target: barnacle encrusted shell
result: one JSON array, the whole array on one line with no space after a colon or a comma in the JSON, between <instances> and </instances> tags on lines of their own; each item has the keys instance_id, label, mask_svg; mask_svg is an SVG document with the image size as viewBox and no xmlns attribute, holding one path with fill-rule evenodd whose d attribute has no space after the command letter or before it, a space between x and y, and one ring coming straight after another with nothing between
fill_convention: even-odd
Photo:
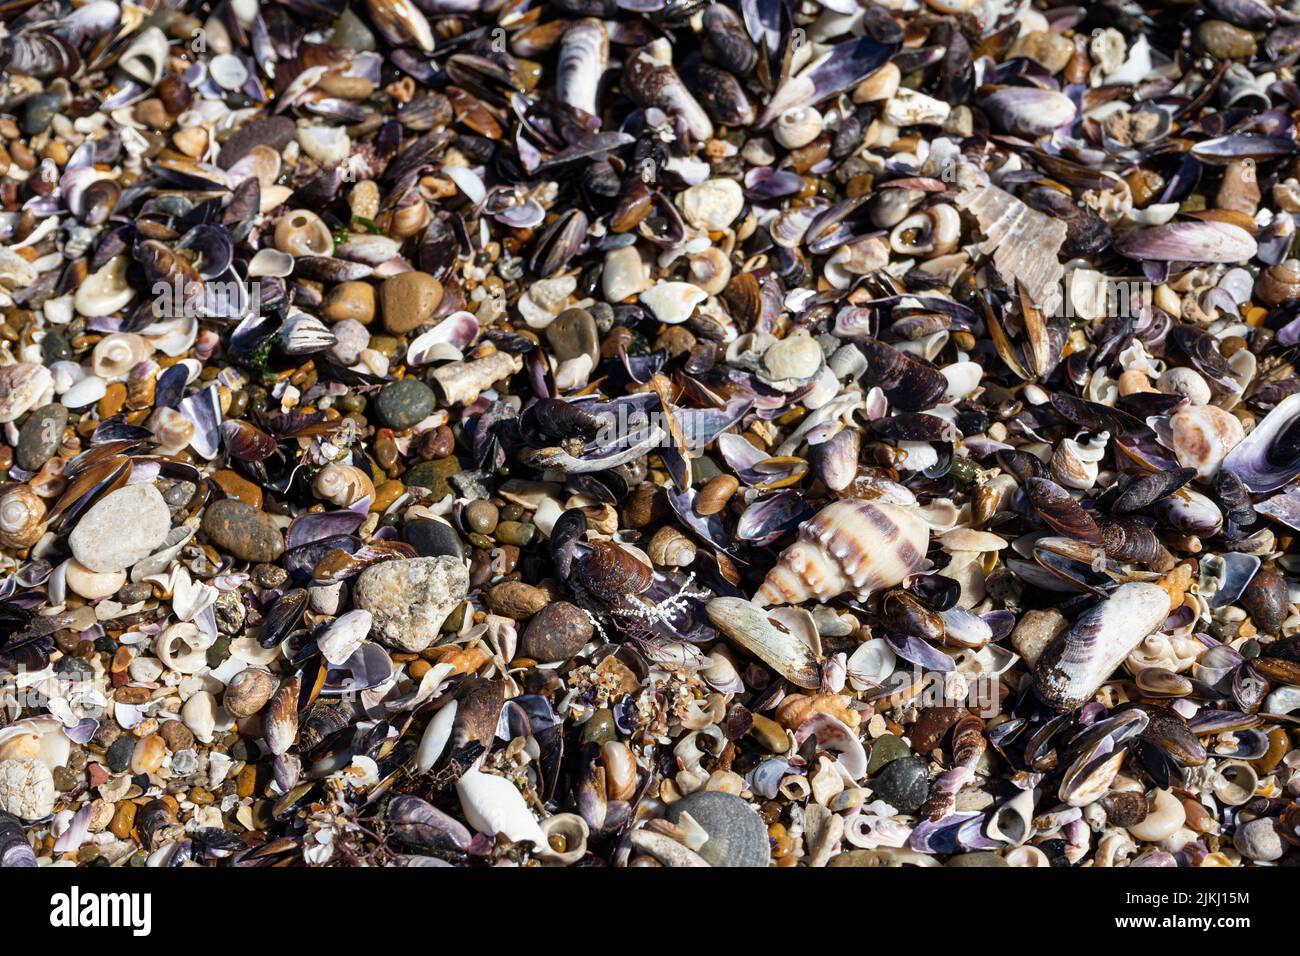
<instances>
[{"instance_id":1,"label":"barnacle encrusted shell","mask_svg":"<svg viewBox=\"0 0 1300 956\"><path fill-rule=\"evenodd\" d=\"M1065 632L1053 640L1038 659L1034 671L1035 686L1041 698L1057 710L1069 710L1086 703L1136 646L1164 621L1170 610L1171 603L1168 592L1154 584L1135 582L1117 587L1106 599L1084 614Z\"/></svg>"},{"instance_id":2,"label":"barnacle encrusted shell","mask_svg":"<svg viewBox=\"0 0 1300 956\"><path fill-rule=\"evenodd\" d=\"M897 584L922 567L929 540L929 527L917 512L894 505L859 499L843 499L830 504L799 529L798 539L785 550L753 598L759 605L796 604L812 598L824 602L846 592L854 592L862 599L876 590Z\"/></svg>"}]
</instances>

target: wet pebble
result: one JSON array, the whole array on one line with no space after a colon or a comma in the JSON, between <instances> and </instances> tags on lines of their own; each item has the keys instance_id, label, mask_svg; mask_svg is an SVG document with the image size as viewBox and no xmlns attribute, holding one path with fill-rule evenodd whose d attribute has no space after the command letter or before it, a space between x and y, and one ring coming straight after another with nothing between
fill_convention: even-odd
<instances>
[{"instance_id":1,"label":"wet pebble","mask_svg":"<svg viewBox=\"0 0 1300 956\"><path fill-rule=\"evenodd\" d=\"M20 430L15 459L19 466L28 471L38 471L43 464L58 451L68 419L68 409L62 405L55 403L37 409L30 414Z\"/></svg>"},{"instance_id":2,"label":"wet pebble","mask_svg":"<svg viewBox=\"0 0 1300 956\"><path fill-rule=\"evenodd\" d=\"M233 499L223 499L208 506L203 515L202 528L212 542L240 560L250 562L269 562L277 560L284 551L284 540L278 525L270 515L244 502Z\"/></svg>"},{"instance_id":3,"label":"wet pebble","mask_svg":"<svg viewBox=\"0 0 1300 956\"><path fill-rule=\"evenodd\" d=\"M404 539L413 546L420 557L450 556L458 559L464 557L464 545L454 528L445 521L430 519L415 519L407 522L403 530Z\"/></svg>"},{"instance_id":4,"label":"wet pebble","mask_svg":"<svg viewBox=\"0 0 1300 956\"><path fill-rule=\"evenodd\" d=\"M557 601L544 607L532 617L523 633L520 648L520 655L544 663L564 661L574 656L592 637L593 625L588 615L576 606L564 601Z\"/></svg>"},{"instance_id":5,"label":"wet pebble","mask_svg":"<svg viewBox=\"0 0 1300 956\"><path fill-rule=\"evenodd\" d=\"M904 813L913 813L924 803L929 791L929 778L927 765L924 760L910 756L903 756L889 762L870 780L874 795Z\"/></svg>"},{"instance_id":6,"label":"wet pebble","mask_svg":"<svg viewBox=\"0 0 1300 956\"><path fill-rule=\"evenodd\" d=\"M150 483L141 483L121 488L107 495L90 508L79 520L69 537L69 544L74 555L81 564L95 572L108 573L122 571L153 552L162 545L171 526L171 514L166 502L156 487Z\"/></svg>"},{"instance_id":7,"label":"wet pebble","mask_svg":"<svg viewBox=\"0 0 1300 956\"><path fill-rule=\"evenodd\" d=\"M379 393L376 403L376 411L380 419L387 425L395 429L409 428L421 421L433 411L435 400L433 391L421 381L414 379L405 379L385 386Z\"/></svg>"}]
</instances>

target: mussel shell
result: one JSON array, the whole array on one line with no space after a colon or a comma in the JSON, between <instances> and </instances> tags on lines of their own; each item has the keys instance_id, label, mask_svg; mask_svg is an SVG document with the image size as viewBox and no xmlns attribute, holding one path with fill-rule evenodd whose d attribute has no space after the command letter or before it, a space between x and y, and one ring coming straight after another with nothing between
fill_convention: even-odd
<instances>
[{"instance_id":1,"label":"mussel shell","mask_svg":"<svg viewBox=\"0 0 1300 956\"><path fill-rule=\"evenodd\" d=\"M1062 536L1100 546L1103 542L1101 531L1093 517L1062 487L1049 479L1035 477L1027 480L1025 490L1030 502L1043 520Z\"/></svg>"},{"instance_id":2,"label":"mussel shell","mask_svg":"<svg viewBox=\"0 0 1300 956\"><path fill-rule=\"evenodd\" d=\"M653 579L653 569L628 551L611 542L596 542L588 553L576 563L576 578L585 589L598 598L612 604L617 604L625 597L644 593L650 586Z\"/></svg>"},{"instance_id":3,"label":"mussel shell","mask_svg":"<svg viewBox=\"0 0 1300 956\"><path fill-rule=\"evenodd\" d=\"M277 599L264 618L258 637L259 644L265 648L271 648L280 644L297 625L306 609L308 601L308 591L304 588L294 588L284 593Z\"/></svg>"}]
</instances>

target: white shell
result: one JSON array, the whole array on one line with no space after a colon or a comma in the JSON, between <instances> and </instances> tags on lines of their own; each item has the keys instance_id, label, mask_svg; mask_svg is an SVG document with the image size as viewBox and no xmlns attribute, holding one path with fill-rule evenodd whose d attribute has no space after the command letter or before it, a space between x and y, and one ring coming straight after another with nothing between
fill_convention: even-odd
<instances>
[{"instance_id":1,"label":"white shell","mask_svg":"<svg viewBox=\"0 0 1300 956\"><path fill-rule=\"evenodd\" d=\"M689 319L696 307L707 298L707 293L693 284L685 282L662 282L642 293L639 299L654 315L660 321L666 324L679 324Z\"/></svg>"},{"instance_id":2,"label":"white shell","mask_svg":"<svg viewBox=\"0 0 1300 956\"><path fill-rule=\"evenodd\" d=\"M458 702L453 700L438 711L430 721L421 738L415 757L418 771L422 773L432 769L441 756L450 738L451 731L458 708Z\"/></svg>"},{"instance_id":3,"label":"white shell","mask_svg":"<svg viewBox=\"0 0 1300 956\"><path fill-rule=\"evenodd\" d=\"M512 842L528 841L539 847L547 845L546 837L519 790L508 780L500 776L485 774L474 767L457 781L456 789L466 820L477 830L490 836L503 834Z\"/></svg>"},{"instance_id":4,"label":"white shell","mask_svg":"<svg viewBox=\"0 0 1300 956\"><path fill-rule=\"evenodd\" d=\"M370 632L373 618L370 611L363 609L355 609L336 619L317 641L317 647L328 663L338 666L344 663L362 644Z\"/></svg>"}]
</instances>

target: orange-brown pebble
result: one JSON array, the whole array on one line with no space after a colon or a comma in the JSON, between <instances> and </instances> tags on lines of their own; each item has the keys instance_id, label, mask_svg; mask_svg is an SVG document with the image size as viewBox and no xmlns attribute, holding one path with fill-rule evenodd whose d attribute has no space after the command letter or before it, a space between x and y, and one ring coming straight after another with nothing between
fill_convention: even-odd
<instances>
[{"instance_id":1,"label":"orange-brown pebble","mask_svg":"<svg viewBox=\"0 0 1300 956\"><path fill-rule=\"evenodd\" d=\"M107 386L104 396L98 402L97 409L100 419L106 419L117 415L122 409L125 404L127 396L126 384L117 382Z\"/></svg>"},{"instance_id":2,"label":"orange-brown pebble","mask_svg":"<svg viewBox=\"0 0 1300 956\"><path fill-rule=\"evenodd\" d=\"M116 804L115 812L109 827L113 834L120 839L129 839L134 824L137 808L134 803L125 800Z\"/></svg>"},{"instance_id":3,"label":"orange-brown pebble","mask_svg":"<svg viewBox=\"0 0 1300 956\"><path fill-rule=\"evenodd\" d=\"M211 476L213 481L227 497L236 499L261 510L263 502L263 494L261 488L232 470L223 469L216 472Z\"/></svg>"},{"instance_id":4,"label":"orange-brown pebble","mask_svg":"<svg viewBox=\"0 0 1300 956\"><path fill-rule=\"evenodd\" d=\"M371 506L371 512L383 512L396 501L399 496L405 492L406 486L399 480L393 479L384 482L377 487L374 501Z\"/></svg>"}]
</instances>

